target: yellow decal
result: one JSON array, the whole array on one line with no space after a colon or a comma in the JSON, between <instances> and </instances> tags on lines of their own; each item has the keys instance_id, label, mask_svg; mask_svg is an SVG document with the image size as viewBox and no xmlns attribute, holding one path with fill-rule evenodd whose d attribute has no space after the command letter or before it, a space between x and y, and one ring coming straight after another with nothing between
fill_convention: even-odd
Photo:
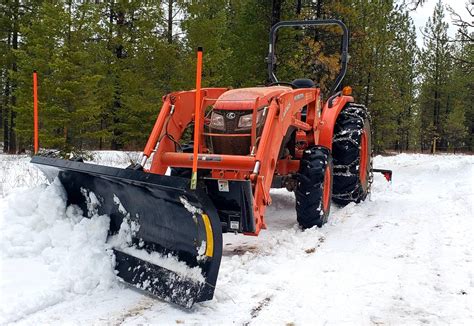
<instances>
[{"instance_id":1,"label":"yellow decal","mask_svg":"<svg viewBox=\"0 0 474 326\"><path fill-rule=\"evenodd\" d=\"M206 250L205 255L209 257L213 257L213 250L214 246L213 241L213 233L209 218L207 214L201 214L205 226L206 234Z\"/></svg>"}]
</instances>

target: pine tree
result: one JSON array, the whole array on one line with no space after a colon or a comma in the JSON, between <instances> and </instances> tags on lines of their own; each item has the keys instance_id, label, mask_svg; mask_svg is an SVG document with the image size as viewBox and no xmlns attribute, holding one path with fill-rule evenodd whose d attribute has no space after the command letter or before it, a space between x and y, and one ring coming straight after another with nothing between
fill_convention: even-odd
<instances>
[{"instance_id":1,"label":"pine tree","mask_svg":"<svg viewBox=\"0 0 474 326\"><path fill-rule=\"evenodd\" d=\"M153 74L157 72L157 67L163 67L162 61L166 62L168 55L163 49L164 40L159 25L162 21L162 9L159 1L151 1L145 7L141 1L107 1L101 6L102 14L102 25L106 27L100 32L100 37L103 51L101 61L106 68L106 76L100 86L105 94L101 104L101 127L110 137L101 140L101 145L115 149L136 149L141 147L146 140L147 134L158 110L163 89L168 87L169 82L163 86L163 74ZM157 85L162 85L160 90Z\"/></svg>"},{"instance_id":2,"label":"pine tree","mask_svg":"<svg viewBox=\"0 0 474 326\"><path fill-rule=\"evenodd\" d=\"M195 52L198 46L202 46L204 50L203 63L203 86L218 86L223 87L232 85L232 77L229 71L229 61L232 56L232 49L226 46L226 26L228 26L228 9L227 1L223 0L199 0L186 3L187 19L182 23L181 27L186 34L187 49L190 62L194 62Z\"/></svg>"},{"instance_id":3,"label":"pine tree","mask_svg":"<svg viewBox=\"0 0 474 326\"><path fill-rule=\"evenodd\" d=\"M239 87L261 85L267 82L266 62L268 31L279 20L298 19L334 18L343 20L350 30L349 69L344 84L353 86L355 100L367 106L372 116L375 150L393 149L401 151L419 146L425 150L431 146L434 137L438 137L438 147L473 148L474 114L471 95L473 53L472 42L466 42L472 35L463 30L456 39L465 38L453 47L447 38L442 6L440 2L425 29L425 47L417 63L414 27L405 8L395 1L351 0L326 1L322 0L209 0L185 1L181 0L147 1L112 0L93 2L78 2L70 0L60 2L5 0L0 6L0 117L4 150L12 152L32 146L32 70L37 69L39 78L40 120L40 138L42 146L71 150L85 148L141 149L161 106L162 96L170 92L194 88L195 51L197 46L204 46L204 86L224 87L228 86ZM321 28L289 28L280 30L277 37L277 77L285 82L297 78L310 78L321 85L326 99L340 67L340 31L335 27ZM419 75L421 83L418 90L415 80Z\"/></svg>"},{"instance_id":4,"label":"pine tree","mask_svg":"<svg viewBox=\"0 0 474 326\"><path fill-rule=\"evenodd\" d=\"M227 72L232 79L232 87L246 87L265 84L267 78L265 58L268 50L268 34L270 23L268 17L268 7L263 3L259 1L247 0L229 2L229 10L226 28L224 38L225 47L231 49L231 53L226 64L228 68Z\"/></svg>"},{"instance_id":5,"label":"pine tree","mask_svg":"<svg viewBox=\"0 0 474 326\"><path fill-rule=\"evenodd\" d=\"M347 13L349 30L351 31L351 41L349 51L351 55L348 74L345 82L353 87L356 100L367 107L372 117L372 140L375 151L381 151L396 142L396 113L397 109L392 102L387 100L391 96L386 93L389 93L392 87L391 73L393 62L391 61L392 55L390 48L394 46L397 27L394 21L397 16L393 1L376 1L360 0L352 4L353 12L347 10L352 7L346 2L335 7L342 12L341 16Z\"/></svg>"},{"instance_id":6,"label":"pine tree","mask_svg":"<svg viewBox=\"0 0 474 326\"><path fill-rule=\"evenodd\" d=\"M467 149L472 151L474 127L474 98L472 91L474 84L474 71L472 63L474 58L474 47L472 43L469 39L469 35L466 28L461 28L456 37L457 41L451 56L453 61L452 77L448 84L447 89L451 98L451 106L444 129L446 136L448 149L455 151L459 148Z\"/></svg>"},{"instance_id":7,"label":"pine tree","mask_svg":"<svg viewBox=\"0 0 474 326\"><path fill-rule=\"evenodd\" d=\"M394 40L389 47L389 76L391 81L391 85L389 94L392 111L395 115L393 120L396 124L396 139L394 144L394 149L400 151L404 151L412 148L416 140L413 126L415 121L415 93L416 87L415 83L416 75L416 55L418 51L416 43L416 34L415 29L408 12L395 13L393 23Z\"/></svg>"},{"instance_id":8,"label":"pine tree","mask_svg":"<svg viewBox=\"0 0 474 326\"><path fill-rule=\"evenodd\" d=\"M99 114L99 95L97 91L98 84L103 77L97 69L93 50L94 44L90 42L96 32L93 28L99 21L92 4L80 4L70 1L64 5L60 3L51 3L43 2L37 13L31 26L24 28L24 48L17 53L22 70L16 77L21 86L18 90L18 134L24 146L31 144L32 122L31 74L34 69L38 71L39 81L40 115L41 126L40 135L42 146L48 147L61 148L68 150L74 147L90 146L97 138L93 131L98 129L97 122Z\"/></svg>"},{"instance_id":9,"label":"pine tree","mask_svg":"<svg viewBox=\"0 0 474 326\"><path fill-rule=\"evenodd\" d=\"M18 83L14 76L18 71L18 60L16 53L21 46L21 26L28 23L30 13L33 12L36 5L35 1L22 2L18 0L3 1L0 5L0 45L1 62L0 80L1 94L0 99L1 111L1 129L3 129L3 152L14 153L18 151L16 132L15 134L17 112L16 108L18 100L16 94L18 87Z\"/></svg>"},{"instance_id":10,"label":"pine tree","mask_svg":"<svg viewBox=\"0 0 474 326\"><path fill-rule=\"evenodd\" d=\"M451 109L452 103L452 97L448 89L449 81L451 77L452 62L450 54L453 50L448 41L447 32L448 25L444 21L444 9L441 1L438 1L432 16L428 21L424 30L424 41L425 47L422 51L420 59L420 70L423 79L421 87L421 92L419 101L420 105L420 110L419 114L421 130L420 134L421 150L427 150L436 140L438 147L445 148L447 145L447 140L444 133L445 125Z\"/></svg>"}]
</instances>

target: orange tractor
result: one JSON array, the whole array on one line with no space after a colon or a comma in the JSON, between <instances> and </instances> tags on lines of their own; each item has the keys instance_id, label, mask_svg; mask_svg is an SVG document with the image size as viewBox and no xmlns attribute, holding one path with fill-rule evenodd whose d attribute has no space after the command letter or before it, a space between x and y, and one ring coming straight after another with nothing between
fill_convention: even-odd
<instances>
[{"instance_id":1,"label":"orange tractor","mask_svg":"<svg viewBox=\"0 0 474 326\"><path fill-rule=\"evenodd\" d=\"M163 299L187 307L196 302L212 299L222 255L222 232L232 232L255 236L271 222L271 216L265 216L266 207L272 203L270 188L285 188L295 192L297 221L303 228L320 227L327 221L331 200L338 204L363 201L369 193L372 179L371 136L369 113L363 105L355 104L348 88L340 89L347 68L348 52L348 29L339 20L282 21L271 28L268 61L269 78L272 82L268 86L237 89L215 88L200 88L202 50L198 49L197 86L195 90L174 92L163 97L163 104L140 161L125 169L83 163L80 159L68 160L36 156L32 160L51 180L58 177L67 192L69 204L76 204L86 213L94 206L97 213L110 215L110 236L127 233L127 242L114 246L117 275L124 281ZM278 81L274 73L276 31L282 27L296 27L308 25L337 25L343 30L341 61L342 67L332 88L330 97L323 103L321 92L310 79L297 79L291 82ZM182 139L191 131L195 141L186 143ZM149 158L151 162L149 169L144 169ZM388 177L391 171L381 170Z\"/></svg>"}]
</instances>

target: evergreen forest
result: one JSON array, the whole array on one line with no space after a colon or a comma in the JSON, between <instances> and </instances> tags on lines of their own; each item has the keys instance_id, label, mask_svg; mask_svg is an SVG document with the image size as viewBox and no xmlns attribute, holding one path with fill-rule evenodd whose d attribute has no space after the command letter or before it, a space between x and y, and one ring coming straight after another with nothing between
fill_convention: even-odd
<instances>
[{"instance_id":1,"label":"evergreen forest","mask_svg":"<svg viewBox=\"0 0 474 326\"><path fill-rule=\"evenodd\" d=\"M335 18L344 21L350 32L350 56L348 72L343 84L352 86L355 100L369 108L373 125L373 144L375 152L432 152L435 144L437 151L474 151L474 72L473 23L460 18L466 13L457 12L439 1L423 29L423 47L417 47L417 32L409 13L424 1L366 0L94 0L89 1L21 0L0 0L0 145L5 153L18 153L31 150L33 145L33 116L32 71L38 72L41 147L65 150L90 150L94 149L139 150L143 148L161 106L162 97L169 92L194 88L196 47L204 47L203 86L226 87L249 87L268 84L267 68L268 34L271 26L282 20ZM328 91L339 69L341 32L335 27L280 30L277 40L277 74L281 80L290 81L297 78L310 78L320 85L327 99ZM457 32L454 37L448 35L448 23L456 25ZM466 11L472 16L472 5L466 0Z\"/></svg>"}]
</instances>

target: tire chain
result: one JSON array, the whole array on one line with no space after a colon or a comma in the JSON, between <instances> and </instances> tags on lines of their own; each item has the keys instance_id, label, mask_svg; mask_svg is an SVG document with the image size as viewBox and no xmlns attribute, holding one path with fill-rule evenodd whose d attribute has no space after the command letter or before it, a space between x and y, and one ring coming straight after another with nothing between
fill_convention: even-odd
<instances>
[{"instance_id":1,"label":"tire chain","mask_svg":"<svg viewBox=\"0 0 474 326\"><path fill-rule=\"evenodd\" d=\"M349 103L347 107L342 110L339 114L345 117L350 117L360 119L361 126L366 118L372 126L372 121L371 116L366 107L361 104ZM334 168L333 176L356 176L358 175L350 170L358 165L360 161L360 157L359 157L350 163L345 165L334 165L333 170ZM360 184L358 183L355 189L349 192L338 194L333 194L333 197L342 200L347 200L351 201L356 200L359 194ZM341 137L334 140L334 142L345 141L349 141L355 145L360 146L352 137L355 132L360 133L360 130L353 130L345 137ZM370 170L368 180L367 196L370 194L373 181L373 175L372 168L373 164L372 159L370 161ZM345 131L343 130L334 136L334 138L338 136L345 135ZM373 151L371 151L371 158L373 157ZM372 133L370 136L372 141ZM338 172L342 170L343 172Z\"/></svg>"},{"instance_id":2,"label":"tire chain","mask_svg":"<svg viewBox=\"0 0 474 326\"><path fill-rule=\"evenodd\" d=\"M320 146L316 146L309 149L305 150L297 176L298 182L297 189L295 190L297 219L299 224L304 228L309 228L315 225L322 226L326 221L325 213L322 207L322 198L324 190L324 185L325 171L328 164L330 164L329 158L330 154L329 150ZM316 199L319 200L317 207L314 206ZM316 213L312 210L316 208Z\"/></svg>"}]
</instances>

